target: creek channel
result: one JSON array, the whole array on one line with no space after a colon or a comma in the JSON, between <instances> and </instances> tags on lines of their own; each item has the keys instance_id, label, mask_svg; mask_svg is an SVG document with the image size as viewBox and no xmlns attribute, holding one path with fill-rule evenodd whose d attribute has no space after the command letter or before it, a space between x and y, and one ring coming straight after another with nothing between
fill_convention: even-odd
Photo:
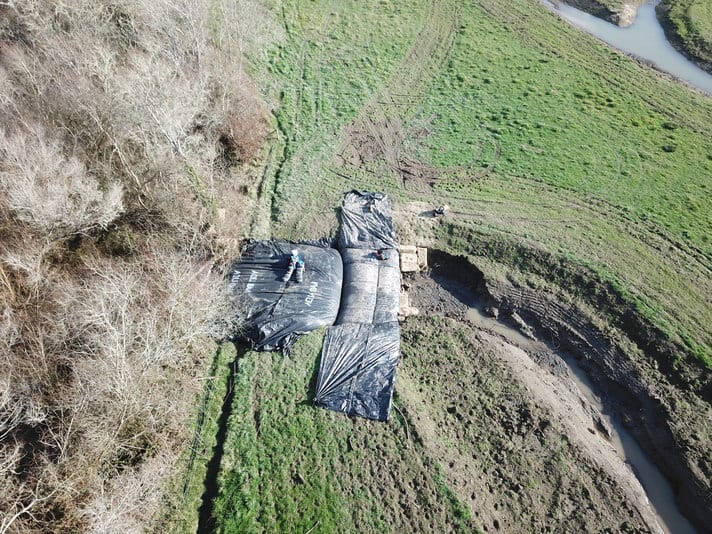
<instances>
[{"instance_id":1,"label":"creek channel","mask_svg":"<svg viewBox=\"0 0 712 534\"><path fill-rule=\"evenodd\" d=\"M532 339L524 335L517 329L503 322L488 316L483 312L481 304L475 300L471 300L468 304L466 319L474 325L499 335L507 342L531 353L549 352L559 357L568 367L572 379L581 393L599 413L611 431L609 439L619 456L630 466L643 487L663 529L668 533L693 534L697 532L683 515L679 512L671 485L626 429L602 402L597 394L591 381L573 356L553 348L541 341Z\"/></svg>"},{"instance_id":2,"label":"creek channel","mask_svg":"<svg viewBox=\"0 0 712 534\"><path fill-rule=\"evenodd\" d=\"M564 3L555 4L547 0L540 0L543 4L557 13L563 19L612 46L626 53L651 63L654 67L694 86L712 96L712 75L701 69L674 48L667 39L655 13L655 7L660 0L649 1L639 7L635 21L628 27L621 27L570 6Z\"/></svg>"},{"instance_id":3,"label":"creek channel","mask_svg":"<svg viewBox=\"0 0 712 534\"><path fill-rule=\"evenodd\" d=\"M696 530L680 512L675 500L674 492L670 484L614 413L612 408L604 403L592 382L573 356L549 344L524 334L522 330L502 320L487 315L484 311L485 305L477 293L459 280L461 276L450 278L446 272L439 272L435 266L430 276L442 288L467 307L464 319L474 326L499 336L507 343L517 347L531 354L549 353L565 363L569 371L569 378L575 383L581 394L599 413L609 432L608 439L620 458L629 465L643 488L662 528L666 533L695 534Z\"/></svg>"}]
</instances>

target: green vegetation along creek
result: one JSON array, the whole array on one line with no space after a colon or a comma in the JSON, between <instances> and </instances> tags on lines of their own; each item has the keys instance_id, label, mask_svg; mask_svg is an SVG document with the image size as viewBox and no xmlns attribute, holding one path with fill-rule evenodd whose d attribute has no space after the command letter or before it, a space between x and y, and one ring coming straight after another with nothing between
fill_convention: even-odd
<instances>
[{"instance_id":1,"label":"green vegetation along creek","mask_svg":"<svg viewBox=\"0 0 712 534\"><path fill-rule=\"evenodd\" d=\"M703 0L681 0L677 1L663 0L658 7L658 12L672 41L690 57L698 62L709 71L712 70L712 4Z\"/></svg>"},{"instance_id":2,"label":"green vegetation along creek","mask_svg":"<svg viewBox=\"0 0 712 534\"><path fill-rule=\"evenodd\" d=\"M481 274L492 298L527 295L574 310L606 337L611 357L595 365L602 385L614 381L631 393L620 396L618 410L688 503L685 512L701 525L709 514L712 330L710 261L712 257L712 100L605 46L562 21L533 0L480 0L473 2L400 0L357 2L269 2L271 15L285 30L273 43L253 52L251 69L273 107L275 130L261 183L251 191L264 208L255 218L255 237L318 238L338 230L337 209L343 192L352 188L384 191L393 198L400 241L446 250ZM499 362L501 347L461 321L429 315L405 320L395 408L387 425L348 419L308 405L323 334L311 333L287 356L246 352L239 357L216 498L212 501L212 523L219 532L448 531L517 531L578 530L647 531L642 513L632 505L620 482L585 458L580 446ZM446 203L452 209L442 221L422 217L433 205Z\"/></svg>"}]
</instances>

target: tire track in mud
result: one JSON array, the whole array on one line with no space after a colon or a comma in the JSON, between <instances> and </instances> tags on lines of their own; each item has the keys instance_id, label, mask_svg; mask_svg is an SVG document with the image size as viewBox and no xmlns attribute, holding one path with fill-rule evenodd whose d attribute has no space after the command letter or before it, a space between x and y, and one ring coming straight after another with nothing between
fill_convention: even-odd
<instances>
[{"instance_id":1,"label":"tire track in mud","mask_svg":"<svg viewBox=\"0 0 712 534\"><path fill-rule=\"evenodd\" d=\"M446 62L454 45L460 10L457 2L432 0L425 12L426 17L421 31L416 34L416 39L398 66L393 70L386 83L365 103L357 117L343 129L337 152L343 166L359 167L374 159L383 158L388 169L400 176L405 185L407 175L429 179L438 171L416 161L405 153L403 144L410 134L403 122L423 99L432 81Z\"/></svg>"},{"instance_id":2,"label":"tire track in mud","mask_svg":"<svg viewBox=\"0 0 712 534\"><path fill-rule=\"evenodd\" d=\"M627 213L621 208L604 200L596 198L578 199L572 190L521 177L510 176L512 189L526 190L535 187L540 191L545 190L552 206L541 206L544 210L559 214L568 211L576 214L575 227L589 227L589 235L605 235L610 237L612 231L626 237L606 241L605 251L602 247L599 258L595 262L612 271L634 273L650 279L645 284L636 283L634 287L647 288L645 292L641 289L640 297L659 302L677 302L676 307L663 309L664 316L674 318L674 322L697 334L708 343L712 343L712 338L706 326L712 318L705 298L712 290L712 272L706 262L704 253L676 239L651 221L642 221ZM519 240L524 226L516 228L516 218L507 217L508 225L514 223L515 227L510 231L503 227L497 213L517 213L531 211L530 204L513 199L506 202L495 213L490 209L477 210L470 199L470 210L477 212L472 215L458 215L454 209L453 218L499 225L498 231ZM651 271L646 264L640 265L641 258L655 258L656 265L664 265L664 270ZM567 225L569 223L557 223L540 211L539 219L555 226ZM632 249L626 253L624 248L629 241L641 249L635 253ZM661 279L676 280L675 284L654 282ZM611 247L618 247L620 254L611 254ZM618 264L609 263L609 257L618 258ZM628 267L620 268L621 264Z\"/></svg>"},{"instance_id":3,"label":"tire track in mud","mask_svg":"<svg viewBox=\"0 0 712 534\"><path fill-rule=\"evenodd\" d=\"M411 327L406 335L421 341L434 351L423 357L416 348L405 352L396 387L415 442L439 464L448 485L485 531L522 532L544 531L544 526L555 524L560 531L590 531L593 526L615 530L627 519L637 526L649 525L656 533L656 520L639 483L605 438L595 434L591 408L575 389L571 389L558 377L534 363L525 352L486 333L473 333L471 326L461 323L453 329L463 335L464 345L439 349L440 342L431 342L427 324Z\"/></svg>"}]
</instances>

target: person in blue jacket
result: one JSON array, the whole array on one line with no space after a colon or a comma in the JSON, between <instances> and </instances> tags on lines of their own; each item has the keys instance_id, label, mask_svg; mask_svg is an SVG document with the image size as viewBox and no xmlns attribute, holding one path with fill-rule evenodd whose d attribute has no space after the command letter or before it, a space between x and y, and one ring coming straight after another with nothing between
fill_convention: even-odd
<instances>
[{"instance_id":1,"label":"person in blue jacket","mask_svg":"<svg viewBox=\"0 0 712 534\"><path fill-rule=\"evenodd\" d=\"M284 282L288 282L291 278L294 272L296 271L296 279L297 283L301 283L303 281L303 277L305 269L305 263L303 259L299 253L297 249L292 249L289 264L287 271L282 279Z\"/></svg>"}]
</instances>

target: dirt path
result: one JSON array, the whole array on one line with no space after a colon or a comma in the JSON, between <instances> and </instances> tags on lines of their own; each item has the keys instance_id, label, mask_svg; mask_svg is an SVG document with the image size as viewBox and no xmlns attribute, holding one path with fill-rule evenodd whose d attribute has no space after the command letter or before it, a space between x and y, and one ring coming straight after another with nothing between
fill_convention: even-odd
<instances>
[{"instance_id":1,"label":"dirt path","mask_svg":"<svg viewBox=\"0 0 712 534\"><path fill-rule=\"evenodd\" d=\"M548 411L552 418L574 444L579 447L589 459L599 467L620 486L626 498L635 508L653 532L663 532L659 525L642 486L628 465L619 456L615 449L600 432L596 430L592 414L595 410L586 400L581 393L566 386L558 377L535 363L525 351L483 332L483 337L487 342L500 347L499 353L512 372L514 379L519 381L531 394L532 400Z\"/></svg>"}]
</instances>

